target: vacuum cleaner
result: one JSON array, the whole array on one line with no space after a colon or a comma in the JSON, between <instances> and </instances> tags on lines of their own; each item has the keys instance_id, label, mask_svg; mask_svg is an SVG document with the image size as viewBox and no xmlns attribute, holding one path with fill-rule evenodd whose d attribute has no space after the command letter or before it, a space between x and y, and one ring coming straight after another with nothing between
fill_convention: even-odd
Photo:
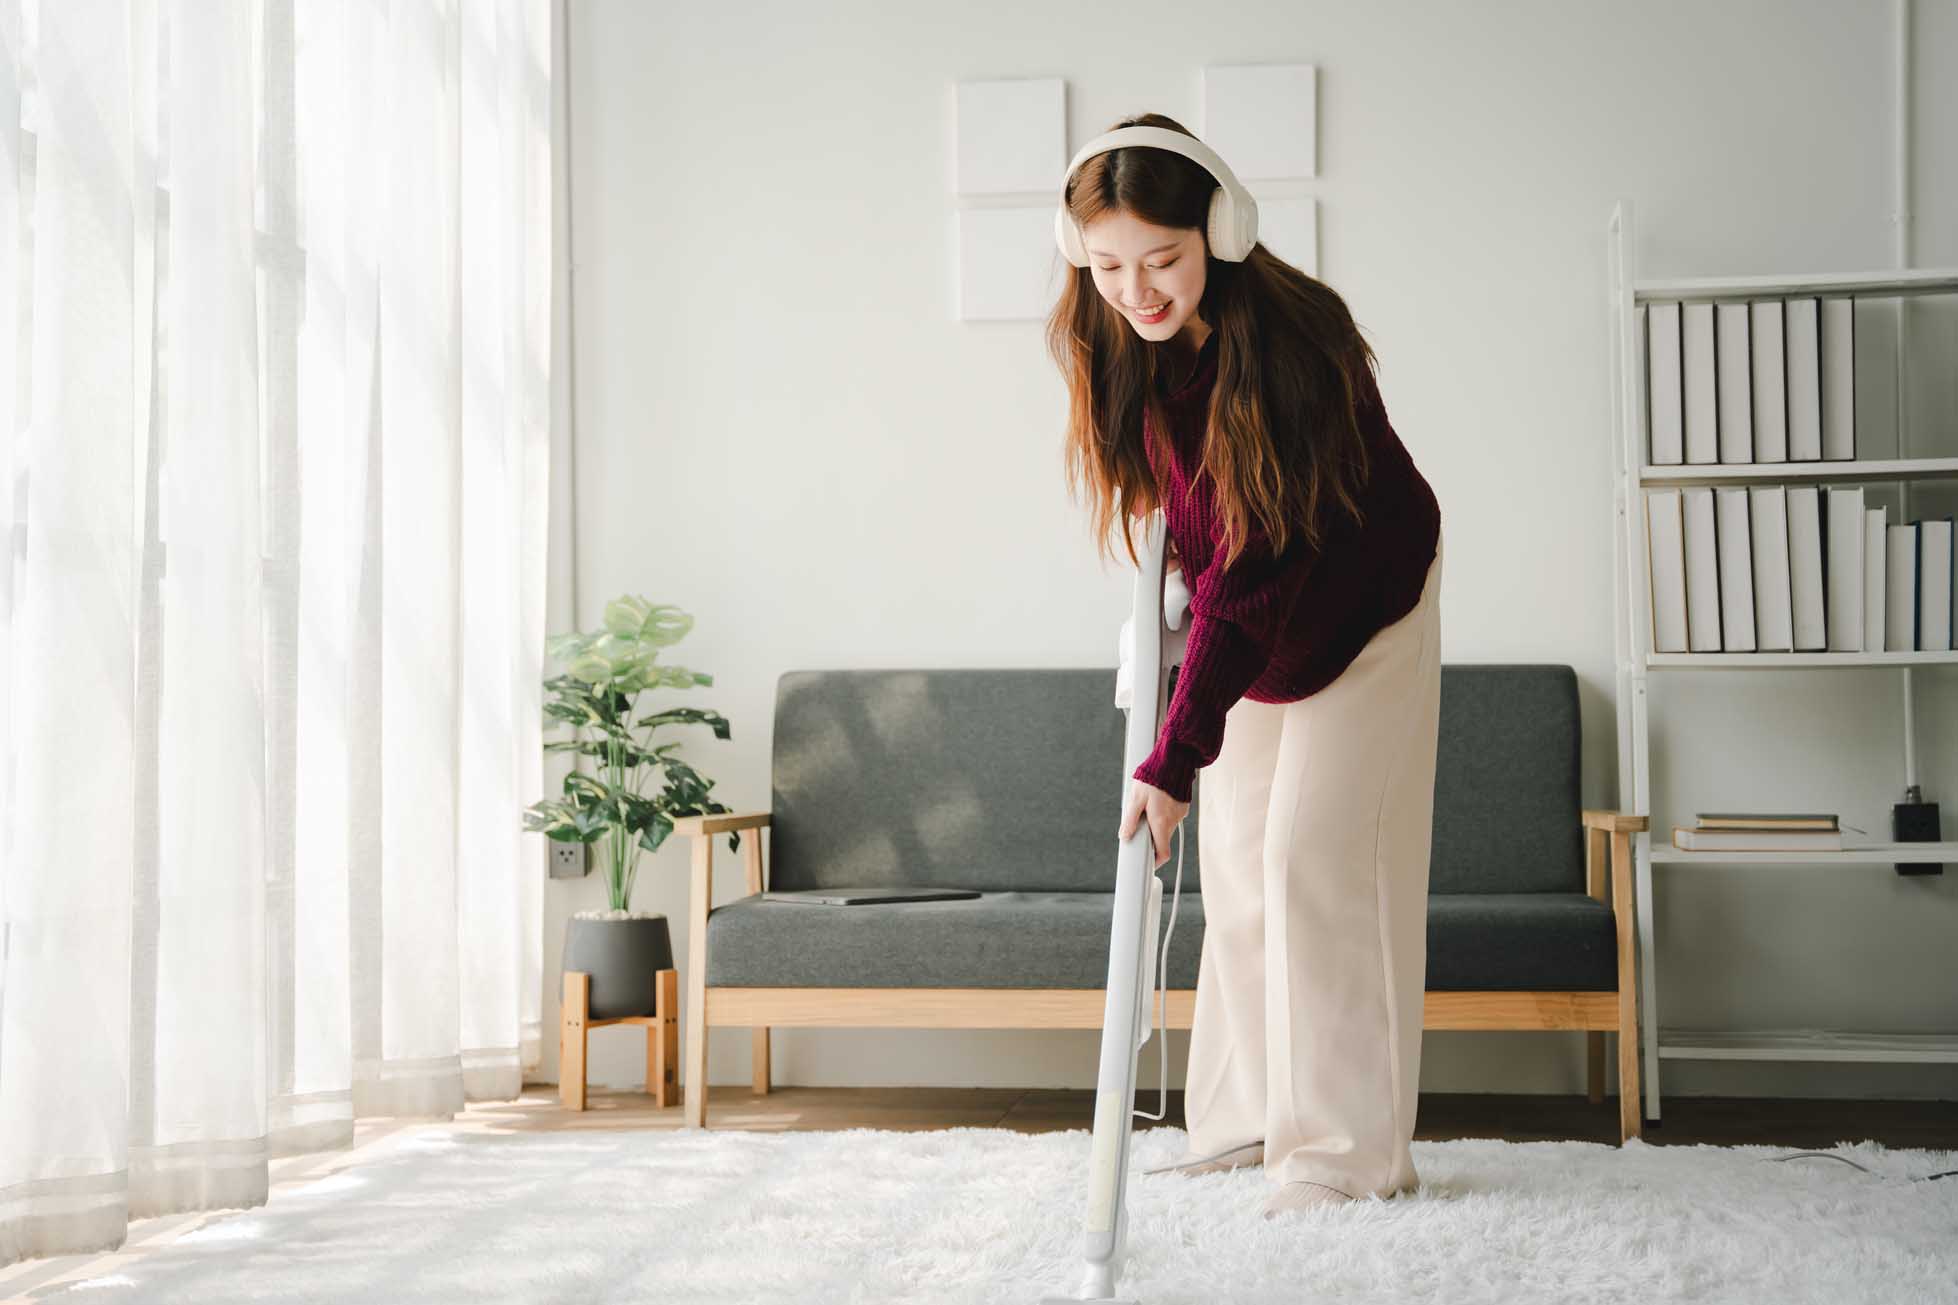
<instances>
[{"instance_id":1,"label":"vacuum cleaner","mask_svg":"<svg viewBox=\"0 0 1958 1305\"><path fill-rule=\"evenodd\" d=\"M1076 1295L1043 1297L1041 1305L1067 1305L1082 1301L1137 1305L1135 1298L1116 1295L1126 1246L1126 1200L1133 1115L1161 1119L1133 1109L1139 1055L1152 1033L1146 1010L1152 987L1166 986L1167 938L1163 943L1164 962L1155 985L1149 979L1156 966L1164 884L1155 874L1156 852L1147 819L1139 819L1134 833L1118 847L1099 1070L1084 1218L1084 1273ZM1176 639L1165 626L1166 520L1158 510L1149 515L1127 632L1132 680L1125 739L1121 812L1126 814L1133 773L1152 752L1166 711L1168 666ZM1182 838L1179 829L1176 892L1169 917L1172 933L1180 892ZM1162 1103L1166 1114L1166 1041L1158 1047L1163 1056ZM1184 593L1169 611L1172 620L1181 625Z\"/></svg>"}]
</instances>

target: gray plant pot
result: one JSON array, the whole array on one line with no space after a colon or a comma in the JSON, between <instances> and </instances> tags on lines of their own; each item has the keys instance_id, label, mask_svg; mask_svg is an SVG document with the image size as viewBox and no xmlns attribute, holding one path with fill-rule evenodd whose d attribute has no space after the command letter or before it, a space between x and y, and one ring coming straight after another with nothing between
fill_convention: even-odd
<instances>
[{"instance_id":1,"label":"gray plant pot","mask_svg":"<svg viewBox=\"0 0 1958 1305\"><path fill-rule=\"evenodd\" d=\"M675 968L666 916L615 920L568 918L562 960L564 971L583 971L590 975L589 1018L596 1020L655 1014L656 999L655 975L661 970Z\"/></svg>"}]
</instances>

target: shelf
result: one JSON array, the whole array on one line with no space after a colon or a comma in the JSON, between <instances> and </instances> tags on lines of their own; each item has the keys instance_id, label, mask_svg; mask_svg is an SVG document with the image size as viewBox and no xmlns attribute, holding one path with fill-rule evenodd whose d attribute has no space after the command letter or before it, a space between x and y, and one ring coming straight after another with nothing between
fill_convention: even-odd
<instances>
[{"instance_id":1,"label":"shelf","mask_svg":"<svg viewBox=\"0 0 1958 1305\"><path fill-rule=\"evenodd\" d=\"M1821 462L1649 465L1641 468L1639 482L1642 487L1698 486L1755 482L1868 482L1947 479L1958 478L1958 459L1946 456L1887 460L1841 460Z\"/></svg>"},{"instance_id":2,"label":"shelf","mask_svg":"<svg viewBox=\"0 0 1958 1305\"><path fill-rule=\"evenodd\" d=\"M1645 509L1661 488L1874 485L1880 502L1887 487L1958 483L1958 451L1944 426L1909 445L1867 446L1873 457L1835 461L1650 465L1647 358L1641 307L1658 303L1729 304L1798 299L1901 300L1925 296L1958 296L1958 266L1820 274L1659 278L1636 276L1633 201L1620 197L1607 222L1607 299L1612 315L1608 372L1611 403L1613 582L1619 808L1629 812L1649 812L1655 782L1678 757L1652 753L1651 680L1661 672L1909 668L1958 665L1958 651L1654 652L1650 514ZM1636 840L1639 1043L1646 1067L1643 1118L1661 1120L1662 1080L1678 1060L1958 1063L1958 1028L1927 1034L1888 1034L1806 1029L1700 1030L1668 1027L1661 1021L1659 936L1667 914L1658 905L1685 874L1718 875L1735 866L1819 867L1876 888L1898 863L1958 866L1958 841L1896 845L1868 840L1841 850L1687 852L1673 847L1670 828ZM1884 994L1873 988L1867 999L1883 1022ZM1907 447L1941 456L1881 457Z\"/></svg>"},{"instance_id":3,"label":"shelf","mask_svg":"<svg viewBox=\"0 0 1958 1305\"><path fill-rule=\"evenodd\" d=\"M1764 653L1651 653L1646 655L1646 667L1652 670L1675 669L1707 669L1738 670L1782 668L1899 667L1936 665L1958 663L1958 651L1812 652Z\"/></svg>"},{"instance_id":4,"label":"shelf","mask_svg":"<svg viewBox=\"0 0 1958 1305\"><path fill-rule=\"evenodd\" d=\"M1814 1030L1767 1032L1692 1032L1661 1029L1658 1042L1659 1056L1672 1059L1781 1061L1838 1061L1926 1063L1958 1063L1958 1034L1868 1034Z\"/></svg>"},{"instance_id":5,"label":"shelf","mask_svg":"<svg viewBox=\"0 0 1958 1305\"><path fill-rule=\"evenodd\" d=\"M1820 296L1893 298L1958 292L1958 268L1863 273L1690 279L1634 280L1632 284L1634 303L1706 300Z\"/></svg>"},{"instance_id":6,"label":"shelf","mask_svg":"<svg viewBox=\"0 0 1958 1305\"><path fill-rule=\"evenodd\" d=\"M1958 842L1881 843L1854 845L1841 850L1769 851L1689 851L1672 846L1669 831L1663 846L1655 839L1649 851L1652 864L1767 864L1800 865L1874 864L1886 866L1896 862L1917 863L1958 863Z\"/></svg>"}]
</instances>

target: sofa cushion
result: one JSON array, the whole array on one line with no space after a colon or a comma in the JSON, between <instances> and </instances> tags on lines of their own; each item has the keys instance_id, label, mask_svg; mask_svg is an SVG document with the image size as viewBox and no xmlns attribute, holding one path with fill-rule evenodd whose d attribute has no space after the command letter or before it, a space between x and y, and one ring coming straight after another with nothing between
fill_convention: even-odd
<instances>
[{"instance_id":1,"label":"sofa cushion","mask_svg":"<svg viewBox=\"0 0 1958 1305\"><path fill-rule=\"evenodd\" d=\"M1112 885L1123 782L1124 712L1114 706L1112 669L791 670L777 681L771 773L770 884L777 889L939 883L994 893L1106 893ZM1430 889L1433 894L1584 892L1583 847L1579 819L1579 721L1576 673L1563 665L1443 665ZM1200 890L1201 771L1183 827L1185 890Z\"/></svg>"},{"instance_id":2,"label":"sofa cushion","mask_svg":"<svg viewBox=\"0 0 1958 1305\"><path fill-rule=\"evenodd\" d=\"M715 909L707 919L707 982L711 986L760 987L1102 988L1105 984L1113 893L988 892L964 901L821 906L742 898ZM1427 990L1615 990L1615 935L1610 908L1582 893L1430 895L1428 921ZM1186 874L1168 955L1168 985L1178 990L1196 986L1203 932L1202 898L1190 890ZM1158 870L1165 883L1163 922L1169 924L1171 873Z\"/></svg>"},{"instance_id":3,"label":"sofa cushion","mask_svg":"<svg viewBox=\"0 0 1958 1305\"><path fill-rule=\"evenodd\" d=\"M1615 922L1611 907L1583 892L1505 893L1432 894L1428 897L1428 926L1427 991L1615 991L1618 985Z\"/></svg>"},{"instance_id":4,"label":"sofa cushion","mask_svg":"<svg viewBox=\"0 0 1958 1305\"><path fill-rule=\"evenodd\" d=\"M1581 734L1576 674L1564 665L1443 665L1441 679L1440 714L1429 890L1433 893L1585 893L1579 783Z\"/></svg>"},{"instance_id":5,"label":"sofa cushion","mask_svg":"<svg viewBox=\"0 0 1958 1305\"><path fill-rule=\"evenodd\" d=\"M1122 762L1126 713L1113 705L1114 669L834 670L785 672L778 680L772 749L769 855L769 886L782 891L820 887L940 884L996 893L1110 892L1113 881L1124 778ZM1196 885L1197 812L1184 821L1186 890Z\"/></svg>"}]
</instances>

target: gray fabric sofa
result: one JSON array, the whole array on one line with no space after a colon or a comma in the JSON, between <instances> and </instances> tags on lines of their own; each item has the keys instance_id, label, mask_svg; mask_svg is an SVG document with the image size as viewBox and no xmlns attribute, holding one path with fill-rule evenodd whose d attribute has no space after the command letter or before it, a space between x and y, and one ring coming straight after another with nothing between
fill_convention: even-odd
<instances>
[{"instance_id":1,"label":"gray fabric sofa","mask_svg":"<svg viewBox=\"0 0 1958 1305\"><path fill-rule=\"evenodd\" d=\"M754 1091L767 1092L770 1027L1100 1028L1120 806L1124 713L1114 706L1110 669L794 670L777 683L769 811L684 818L675 831L692 840L684 1095L687 1123L705 1127L705 1058L708 1030L745 1026L754 1041ZM1444 665L1428 924L1426 1028L1576 1030L1588 1033L1590 1099L1604 1100L1603 1032L1619 1033L1620 1136L1637 1136L1640 1124L1629 840L1643 818L1579 809L1580 732L1576 674L1563 665ZM1167 951L1167 1025L1189 1027L1204 928L1199 849L1202 772L1183 830L1182 898ZM763 900L761 890L913 883L949 884L981 891L969 900L829 907ZM714 842L742 829L747 895L712 901ZM1175 853L1161 869L1166 907L1176 872Z\"/></svg>"}]
</instances>

